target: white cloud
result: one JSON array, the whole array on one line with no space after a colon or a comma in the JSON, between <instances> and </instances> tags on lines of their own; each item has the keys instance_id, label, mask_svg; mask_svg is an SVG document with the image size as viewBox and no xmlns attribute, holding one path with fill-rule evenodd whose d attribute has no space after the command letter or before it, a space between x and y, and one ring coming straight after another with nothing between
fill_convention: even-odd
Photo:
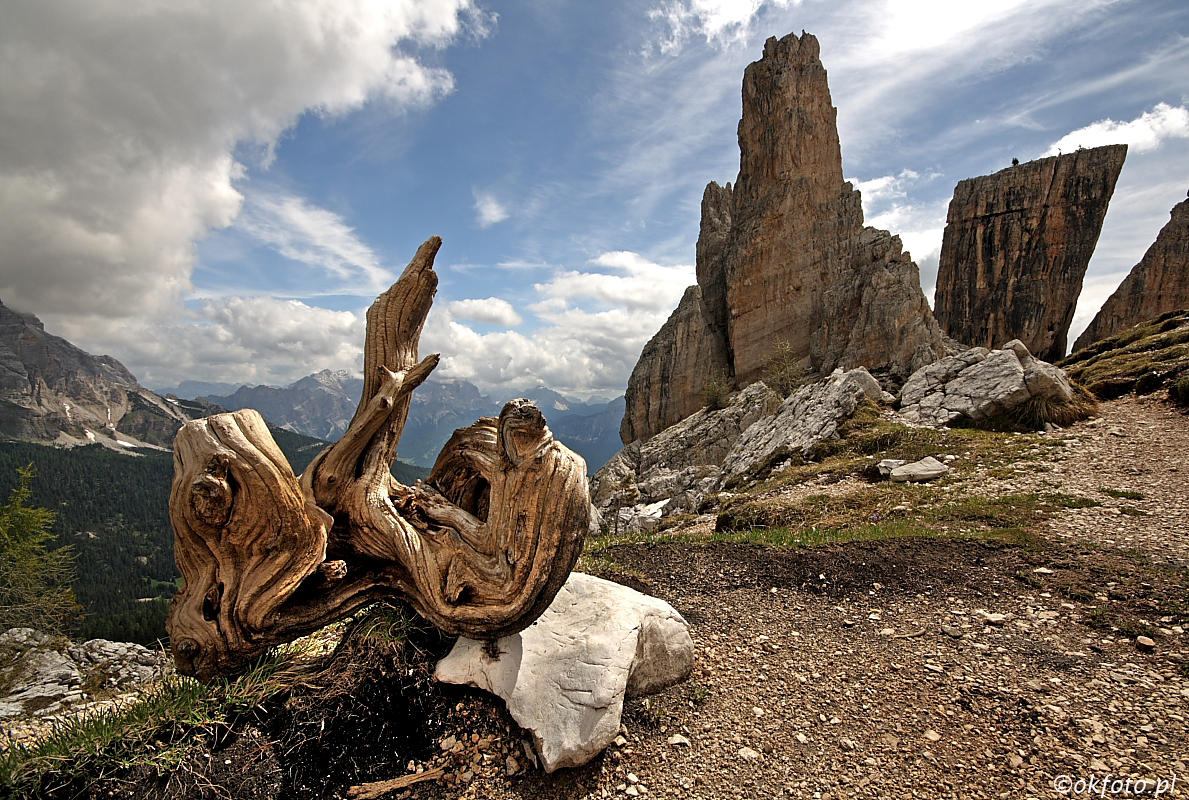
<instances>
[{"instance_id":1,"label":"white cloud","mask_svg":"<svg viewBox=\"0 0 1189 800\"><path fill-rule=\"evenodd\" d=\"M800 0L672 0L649 10L648 17L667 29L663 36L652 44L663 53L670 54L678 52L691 37L700 36L713 45L722 46L746 40L751 23L764 6L784 8Z\"/></svg>"},{"instance_id":2,"label":"white cloud","mask_svg":"<svg viewBox=\"0 0 1189 800\"><path fill-rule=\"evenodd\" d=\"M628 250L603 253L591 261L592 271L559 271L548 281L534 286L542 299L528 306L545 326L527 334L512 330L482 334L455 320L465 318L488 322L473 311L480 305L504 304L511 313L512 306L499 299L455 301L431 312L422 341L422 352L440 352L443 358L437 372L443 377L470 380L485 390L507 389L542 382L551 388L580 395L594 391L622 391L645 343L655 334L695 278L692 266L662 266Z\"/></svg>"},{"instance_id":3,"label":"white cloud","mask_svg":"<svg viewBox=\"0 0 1189 800\"><path fill-rule=\"evenodd\" d=\"M435 373L438 377L470 380L485 391L542 383L557 391L580 395L595 391L621 392L644 344L654 335L667 314L655 315L615 309L593 313L571 308L537 314L552 324L527 335L513 330L482 334L453 320L435 308L428 319L422 339L421 352L441 352L442 361Z\"/></svg>"},{"instance_id":4,"label":"white cloud","mask_svg":"<svg viewBox=\"0 0 1189 800\"><path fill-rule=\"evenodd\" d=\"M74 342L87 335L98 337L120 350L122 362L147 386L170 386L187 379L284 385L323 369L361 369L365 326L363 314L313 307L299 301L262 297L230 297L206 301L198 311L186 312L173 321L115 320L98 316L66 317L50 330Z\"/></svg>"},{"instance_id":5,"label":"white cloud","mask_svg":"<svg viewBox=\"0 0 1189 800\"><path fill-rule=\"evenodd\" d=\"M483 299L468 299L449 302L448 307L451 316L456 319L467 319L478 322L488 323L513 327L521 324L523 319L508 301L494 297Z\"/></svg>"},{"instance_id":6,"label":"white cloud","mask_svg":"<svg viewBox=\"0 0 1189 800\"><path fill-rule=\"evenodd\" d=\"M339 215L311 204L296 196L250 194L244 210L236 223L237 227L269 245L286 258L311 265L341 280L344 285L338 290L352 294L374 294L384 290L395 278L392 272L382 267L375 253L361 241Z\"/></svg>"},{"instance_id":7,"label":"white cloud","mask_svg":"<svg viewBox=\"0 0 1189 800\"><path fill-rule=\"evenodd\" d=\"M571 300L590 299L611 305L655 312L674 308L686 287L695 282L694 268L688 265L672 266L658 265L630 251L606 252L592 260L591 264L613 270L615 273L569 271L556 273L548 282L535 284L534 288L544 296L546 305L533 306L533 310L559 307L556 302L550 307L548 301L563 301L562 307Z\"/></svg>"},{"instance_id":8,"label":"white cloud","mask_svg":"<svg viewBox=\"0 0 1189 800\"><path fill-rule=\"evenodd\" d=\"M0 278L0 297L52 320L82 314L113 318L141 315L163 319L177 314L178 297L190 288L195 240L234 221L244 200L234 183L244 172L232 155L240 144L254 145L268 156L281 134L304 113L342 114L375 100L398 108L427 103L451 89L452 77L443 69L426 67L400 50L401 44L442 46L458 35L477 14L471 0L378 3L367 0L308 0L284 4L263 0L228 0L183 4L126 3L113 0L49 0L8 4L0 31L0 166L0 247L6 262ZM109 345L89 337L82 344Z\"/></svg>"},{"instance_id":9,"label":"white cloud","mask_svg":"<svg viewBox=\"0 0 1189 800\"><path fill-rule=\"evenodd\" d=\"M508 218L510 212L491 194L489 193L474 191L475 209L477 213L477 221L481 228L487 228Z\"/></svg>"},{"instance_id":10,"label":"white cloud","mask_svg":"<svg viewBox=\"0 0 1189 800\"><path fill-rule=\"evenodd\" d=\"M1127 144L1131 152L1143 153L1156 149L1168 138L1189 138L1189 108L1182 106L1175 107L1160 102L1150 111L1133 120L1126 122L1117 122L1108 118L1074 131L1053 143L1045 154L1049 156L1063 152L1067 153L1083 147L1090 148L1113 144Z\"/></svg>"}]
</instances>

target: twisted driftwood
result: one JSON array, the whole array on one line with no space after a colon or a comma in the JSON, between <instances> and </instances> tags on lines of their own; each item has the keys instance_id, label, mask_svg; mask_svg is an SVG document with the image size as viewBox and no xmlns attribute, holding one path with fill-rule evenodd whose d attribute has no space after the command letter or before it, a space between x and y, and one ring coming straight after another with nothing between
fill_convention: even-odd
<instances>
[{"instance_id":1,"label":"twisted driftwood","mask_svg":"<svg viewBox=\"0 0 1189 800\"><path fill-rule=\"evenodd\" d=\"M367 315L364 391L345 436L318 455L298 480L256 411L243 410L186 423L176 438L170 513L175 533L175 556L185 584L173 601L167 626L178 671L205 680L236 673L271 646L306 635L382 597L400 596L442 631L490 640L525 629L546 609L566 579L581 550L591 511L583 460L553 439L540 411L525 399L508 402L498 418L485 418L455 433L439 456L427 484L401 485L390 472L413 393L437 364L437 354L418 362L416 346L438 282L431 265L442 241L435 236L423 245L398 281L375 301Z\"/></svg>"}]
</instances>

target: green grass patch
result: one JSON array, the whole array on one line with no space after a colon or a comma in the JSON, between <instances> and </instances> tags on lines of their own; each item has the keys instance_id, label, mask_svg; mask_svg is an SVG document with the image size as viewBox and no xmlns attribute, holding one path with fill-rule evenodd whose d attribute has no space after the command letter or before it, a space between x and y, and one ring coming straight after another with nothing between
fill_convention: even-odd
<instances>
[{"instance_id":1,"label":"green grass patch","mask_svg":"<svg viewBox=\"0 0 1189 800\"><path fill-rule=\"evenodd\" d=\"M1100 487L1099 491L1111 497L1118 499L1141 500L1145 499L1145 496L1139 492L1127 490L1121 490L1104 487Z\"/></svg>"},{"instance_id":2,"label":"green grass patch","mask_svg":"<svg viewBox=\"0 0 1189 800\"><path fill-rule=\"evenodd\" d=\"M1098 397L1107 399L1121 396L1132 391L1145 395L1167 385L1174 399L1181 399L1181 384L1189 375L1189 310L1170 313L1098 342L1073 354L1059 363L1071 378L1085 386Z\"/></svg>"},{"instance_id":3,"label":"green grass patch","mask_svg":"<svg viewBox=\"0 0 1189 800\"><path fill-rule=\"evenodd\" d=\"M860 476L872 481L878 480L877 462L886 458L902 459L910 463L928 456L955 456L956 460L949 463L954 477L966 477L980 467L1003 470L1004 477L1011 477L1011 465L1022 460L1042 458L1063 450L1064 442L1058 438L1033 434L1011 435L1003 432L973 428L937 429L905 426L880 418L878 406L868 400L858 408L854 416L838 429L839 438L821 442L813 447L806 458L795 454L781 472L761 480L749 488L750 493L763 493L823 476ZM745 476L724 488L734 491L753 480L755 476ZM774 465L768 463L755 473L762 476Z\"/></svg>"},{"instance_id":4,"label":"green grass patch","mask_svg":"<svg viewBox=\"0 0 1189 800\"><path fill-rule=\"evenodd\" d=\"M720 513L716 523L716 533L755 537L756 541L785 544L810 544L915 535L980 534L1029 529L1045 515L1063 508L1084 508L1101 505L1097 501L1075 495L1027 493L986 498L970 497L952 501L940 489L910 484L881 484L843 496L813 495L797 500L771 496L731 504Z\"/></svg>"}]
</instances>

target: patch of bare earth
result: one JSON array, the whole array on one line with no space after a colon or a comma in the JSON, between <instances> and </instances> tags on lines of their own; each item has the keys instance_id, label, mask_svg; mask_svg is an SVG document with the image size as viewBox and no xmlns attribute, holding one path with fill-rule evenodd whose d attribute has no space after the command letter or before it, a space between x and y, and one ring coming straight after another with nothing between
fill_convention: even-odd
<instances>
[{"instance_id":1,"label":"patch of bare earth","mask_svg":"<svg viewBox=\"0 0 1189 800\"><path fill-rule=\"evenodd\" d=\"M1167 402L1129 397L1103 404L1100 417L1059 434L1069 444L1000 478L977 472L953 490L956 495L1046 491L1083 495L1102 506L1062 510L1046 518L1039 545L1022 549L972 540L897 539L788 550L725 543L624 545L609 555L645 580L643 588L673 604L691 622L699 660L692 680L649 699L628 702L623 742L587 766L549 776L528 769L509 777L498 758L457 786L434 784L408 790L408 797L555 798L650 797L681 798L762 797L1055 797L1090 782L1145 780L1151 797L1161 780L1165 796L1185 796L1189 780L1189 644L1182 626L1189 625L1189 464L1189 418ZM1137 634L1156 642L1151 653L1136 647ZM1103 489L1141 494L1143 499L1115 498Z\"/></svg>"}]
</instances>

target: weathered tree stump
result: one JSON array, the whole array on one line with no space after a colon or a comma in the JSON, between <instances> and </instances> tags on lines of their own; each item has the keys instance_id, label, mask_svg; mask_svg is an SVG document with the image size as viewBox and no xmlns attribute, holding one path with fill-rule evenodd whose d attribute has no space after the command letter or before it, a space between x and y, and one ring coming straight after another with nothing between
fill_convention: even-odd
<instances>
[{"instance_id":1,"label":"weathered tree stump","mask_svg":"<svg viewBox=\"0 0 1189 800\"><path fill-rule=\"evenodd\" d=\"M549 606L579 556L591 514L584 461L552 438L541 412L525 399L508 402L498 418L485 418L455 433L439 456L427 482L404 487L390 473L413 393L437 364L437 354L418 361L417 344L438 283L431 265L442 240L435 236L423 244L398 281L375 301L367 314L364 391L356 413L344 437L321 453L297 479L257 411L245 410L189 422L176 437L170 512L175 534L175 556L185 584L172 603L167 627L177 669L204 681L235 674L270 647L315 631L382 597L401 597L441 630L478 639L493 639L523 630Z\"/></svg>"}]
</instances>

